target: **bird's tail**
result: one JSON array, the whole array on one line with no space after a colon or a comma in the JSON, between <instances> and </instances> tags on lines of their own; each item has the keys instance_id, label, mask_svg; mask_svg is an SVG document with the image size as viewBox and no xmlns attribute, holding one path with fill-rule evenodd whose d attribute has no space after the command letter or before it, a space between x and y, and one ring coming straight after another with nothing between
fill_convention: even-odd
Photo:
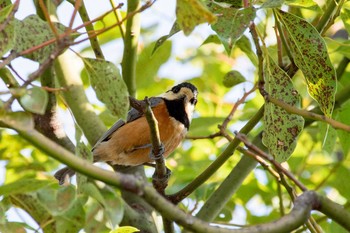
<instances>
[{"instance_id":1,"label":"bird's tail","mask_svg":"<svg viewBox=\"0 0 350 233\"><path fill-rule=\"evenodd\" d=\"M68 167L64 167L66 168L63 168L57 171L54 175L54 177L58 180L60 185L64 184L66 179L68 179L65 177L70 176L67 178L69 178L75 175L75 171Z\"/></svg>"},{"instance_id":2,"label":"bird's tail","mask_svg":"<svg viewBox=\"0 0 350 233\"><path fill-rule=\"evenodd\" d=\"M64 184L67 176L69 176L68 179L75 175L76 172L72 169L68 167L65 167L57 171L54 175L54 177L58 180L60 185ZM99 161L101 160L99 156L94 154L94 163Z\"/></svg>"}]
</instances>

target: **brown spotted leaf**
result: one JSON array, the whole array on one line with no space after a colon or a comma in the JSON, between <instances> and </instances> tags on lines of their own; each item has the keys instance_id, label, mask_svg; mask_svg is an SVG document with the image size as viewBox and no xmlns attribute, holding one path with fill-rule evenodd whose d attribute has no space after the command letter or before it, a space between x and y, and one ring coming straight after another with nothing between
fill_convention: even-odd
<instances>
[{"instance_id":1,"label":"brown spotted leaf","mask_svg":"<svg viewBox=\"0 0 350 233\"><path fill-rule=\"evenodd\" d=\"M84 58L83 61L86 69L89 75L91 85L96 92L98 99L103 102L110 111L115 115L122 118L125 118L129 108L128 91L126 85L121 77L119 69L112 63L104 60L100 60L88 58Z\"/></svg>"},{"instance_id":2,"label":"brown spotted leaf","mask_svg":"<svg viewBox=\"0 0 350 233\"><path fill-rule=\"evenodd\" d=\"M176 14L177 20L179 26L183 31L185 35L189 35L197 25L201 24L206 22L210 24L215 22L216 20L216 16L209 11L199 0L177 0L176 10Z\"/></svg>"},{"instance_id":3,"label":"brown spotted leaf","mask_svg":"<svg viewBox=\"0 0 350 233\"><path fill-rule=\"evenodd\" d=\"M55 38L55 36L47 22L43 21L39 16L35 15L31 15L22 20L15 20L15 43L14 50L17 52L22 52L29 49L39 45L42 45L43 43ZM36 50L31 53L24 55L25 57L40 63L44 62L54 51L56 47L56 43L52 43L52 44L44 46L41 48ZM64 26L59 24L55 24L59 33L64 33Z\"/></svg>"},{"instance_id":4,"label":"brown spotted leaf","mask_svg":"<svg viewBox=\"0 0 350 233\"><path fill-rule=\"evenodd\" d=\"M212 29L216 32L225 48L226 52L230 54L232 48L235 44L237 40L241 38L241 37L245 31L249 26L251 21L253 21L255 17L255 9L251 7L252 8L246 8L242 9L222 7L220 4L211 3L209 7L214 14L218 15L218 18L216 24L212 24Z\"/></svg>"},{"instance_id":5,"label":"brown spotted leaf","mask_svg":"<svg viewBox=\"0 0 350 233\"><path fill-rule=\"evenodd\" d=\"M321 109L326 116L331 117L334 106L336 87L336 73L328 55L327 48L324 40L315 28L310 23L292 14L281 11L276 11L279 20L282 24L285 32L289 41L289 46L295 63L304 74L307 84L309 93L319 104Z\"/></svg>"},{"instance_id":6,"label":"brown spotted leaf","mask_svg":"<svg viewBox=\"0 0 350 233\"><path fill-rule=\"evenodd\" d=\"M264 110L264 119L265 128L262 140L263 144L269 149L269 151L279 163L287 160L295 149L298 136L303 129L304 121L303 117L294 114L290 114L282 108L272 103L266 102ZM265 85L265 89L271 97L275 98L295 107L300 107L300 97L298 93L294 88L293 84L289 76L275 63L271 57L267 57L265 60L264 69Z\"/></svg>"}]
</instances>

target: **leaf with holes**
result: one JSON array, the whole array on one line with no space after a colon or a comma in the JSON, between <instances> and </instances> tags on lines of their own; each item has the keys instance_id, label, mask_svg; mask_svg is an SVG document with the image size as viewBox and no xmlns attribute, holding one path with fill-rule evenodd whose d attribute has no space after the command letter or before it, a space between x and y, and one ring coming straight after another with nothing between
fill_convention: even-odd
<instances>
[{"instance_id":1,"label":"leaf with holes","mask_svg":"<svg viewBox=\"0 0 350 233\"><path fill-rule=\"evenodd\" d=\"M20 102L24 109L33 113L42 114L44 114L48 103L48 94L46 91L39 87L34 87L25 91L27 92L22 96L20 98Z\"/></svg>"},{"instance_id":2,"label":"leaf with holes","mask_svg":"<svg viewBox=\"0 0 350 233\"><path fill-rule=\"evenodd\" d=\"M265 129L263 135L262 142L269 150L269 151L279 163L287 160L295 149L298 136L303 129L304 121L303 117L294 114L290 114L285 110L280 107L273 104L274 103L266 102L264 110L264 119ZM289 76L275 63L271 57L266 57L264 65L265 89L271 97L281 100L286 103L295 107L300 107L300 97L298 93L294 88L293 84Z\"/></svg>"},{"instance_id":3,"label":"leaf with holes","mask_svg":"<svg viewBox=\"0 0 350 233\"><path fill-rule=\"evenodd\" d=\"M112 63L107 61L88 58L84 58L83 61L86 69L89 75L91 85L96 92L98 99L103 102L110 111L118 117L125 118L127 114L129 107L128 92L127 87L122 78L119 69Z\"/></svg>"},{"instance_id":4,"label":"leaf with holes","mask_svg":"<svg viewBox=\"0 0 350 233\"><path fill-rule=\"evenodd\" d=\"M250 22L254 20L255 16L255 12L256 12L254 8L246 8L242 9L230 8L223 7L220 5L213 3L211 3L209 7L214 14L218 15L218 19L216 23L212 24L212 28L218 35L221 41L224 46L227 53L230 54L233 47L238 39L242 36L245 31L249 26Z\"/></svg>"},{"instance_id":5,"label":"leaf with holes","mask_svg":"<svg viewBox=\"0 0 350 233\"><path fill-rule=\"evenodd\" d=\"M185 35L189 35L194 29L196 26L202 23L208 22L210 24L215 22L216 18L216 16L209 11L199 0L177 0L176 11L177 23L178 21L179 26L183 31Z\"/></svg>"},{"instance_id":6,"label":"leaf with holes","mask_svg":"<svg viewBox=\"0 0 350 233\"><path fill-rule=\"evenodd\" d=\"M292 14L281 11L276 11L279 20L282 24L285 30L287 37L290 41L289 46L295 63L304 74L307 84L309 93L319 104L321 109L326 116L331 117L334 106L336 87L336 73L328 55L326 45L323 39L316 29L306 21Z\"/></svg>"}]
</instances>

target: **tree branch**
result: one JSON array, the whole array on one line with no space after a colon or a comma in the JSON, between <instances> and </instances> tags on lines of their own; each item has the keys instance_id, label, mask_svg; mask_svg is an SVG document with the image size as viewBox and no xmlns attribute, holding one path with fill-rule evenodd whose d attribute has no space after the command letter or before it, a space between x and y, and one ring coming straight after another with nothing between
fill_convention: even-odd
<instances>
[{"instance_id":1,"label":"tree branch","mask_svg":"<svg viewBox=\"0 0 350 233\"><path fill-rule=\"evenodd\" d=\"M178 203L189 195L197 188L213 175L230 157L233 153L236 148L239 144L239 139L233 139L227 147L215 161L209 165L210 166L198 176L189 184L177 193L167 196L173 203ZM246 134L250 132L256 125L260 120L263 114L264 109L262 106L259 110L248 122L239 132ZM242 160L243 166L252 167L251 169L256 166L256 162L250 158L243 157ZM240 179L234 181L230 184L240 183ZM216 202L216 204L213 203L213 206L218 206ZM241 169L243 168L238 168Z\"/></svg>"},{"instance_id":2,"label":"tree branch","mask_svg":"<svg viewBox=\"0 0 350 233\"><path fill-rule=\"evenodd\" d=\"M195 232L238 233L262 233L266 232L271 233L289 232L302 225L309 216L312 209L316 209L326 213L348 230L350 230L350 223L346 219L350 213L341 208L341 206L325 198L321 198L314 192L309 191L304 193L296 199L294 206L291 212L278 220L272 222L236 230L222 228L210 225L210 224L185 213L180 209L169 202L151 186L132 175L123 174L116 172L111 172L100 168L74 155L67 150L48 139L34 129L25 131L17 128L15 124L8 126L14 129L24 138L51 157L67 164L77 171L88 176L127 191L133 192L143 198L152 206L167 218L174 221L188 229Z\"/></svg>"},{"instance_id":3,"label":"tree branch","mask_svg":"<svg viewBox=\"0 0 350 233\"><path fill-rule=\"evenodd\" d=\"M67 88L67 91L63 92L64 97L73 114L76 121L83 131L88 140L91 145L93 145L97 142L100 137L106 130L106 128L102 122L95 113L93 108L87 99L85 91L81 80L79 76L76 72L75 67L70 64L71 57L68 53L68 50L60 56L55 62L55 69L58 82L61 87Z\"/></svg>"}]
</instances>

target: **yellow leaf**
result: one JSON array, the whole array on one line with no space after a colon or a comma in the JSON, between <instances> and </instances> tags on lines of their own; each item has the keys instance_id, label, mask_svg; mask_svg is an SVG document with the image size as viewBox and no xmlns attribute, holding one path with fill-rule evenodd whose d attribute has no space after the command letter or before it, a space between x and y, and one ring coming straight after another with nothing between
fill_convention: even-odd
<instances>
[{"instance_id":1,"label":"yellow leaf","mask_svg":"<svg viewBox=\"0 0 350 233\"><path fill-rule=\"evenodd\" d=\"M129 226L122 226L124 227L120 227L114 230L110 231L110 233L130 233L139 232L139 230L137 228Z\"/></svg>"}]
</instances>

